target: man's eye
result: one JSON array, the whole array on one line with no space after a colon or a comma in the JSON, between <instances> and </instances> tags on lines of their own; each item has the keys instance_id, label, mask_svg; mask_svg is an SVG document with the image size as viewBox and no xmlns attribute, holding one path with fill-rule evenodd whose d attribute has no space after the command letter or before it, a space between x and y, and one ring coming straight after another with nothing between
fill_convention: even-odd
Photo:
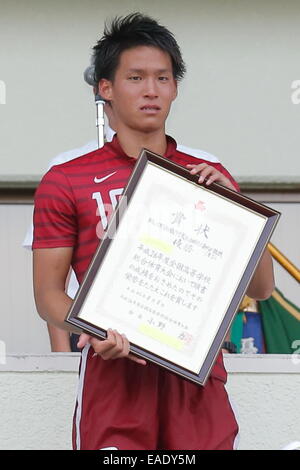
<instances>
[{"instance_id":1,"label":"man's eye","mask_svg":"<svg viewBox=\"0 0 300 470\"><path fill-rule=\"evenodd\" d=\"M162 76L158 78L160 79L158 80L163 81L168 81L168 77Z\"/></svg>"},{"instance_id":2,"label":"man's eye","mask_svg":"<svg viewBox=\"0 0 300 470\"><path fill-rule=\"evenodd\" d=\"M139 76L132 76L128 78L131 79L129 80L136 81L141 80L141 77Z\"/></svg>"}]
</instances>

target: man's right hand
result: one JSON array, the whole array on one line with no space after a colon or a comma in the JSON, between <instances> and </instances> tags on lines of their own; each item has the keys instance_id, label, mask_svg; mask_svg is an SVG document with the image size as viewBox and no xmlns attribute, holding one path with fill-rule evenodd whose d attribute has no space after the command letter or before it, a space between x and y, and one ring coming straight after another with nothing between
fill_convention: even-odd
<instances>
[{"instance_id":1,"label":"man's right hand","mask_svg":"<svg viewBox=\"0 0 300 470\"><path fill-rule=\"evenodd\" d=\"M147 365L146 361L137 357L130 353L130 346L128 340L124 334L120 334L115 330L107 329L107 339L103 340L100 340L89 335L84 333L81 334L78 342L77 347L81 349L89 343L94 348L95 354L100 356L104 360L123 358L127 357L129 359L137 363L143 365Z\"/></svg>"}]
</instances>

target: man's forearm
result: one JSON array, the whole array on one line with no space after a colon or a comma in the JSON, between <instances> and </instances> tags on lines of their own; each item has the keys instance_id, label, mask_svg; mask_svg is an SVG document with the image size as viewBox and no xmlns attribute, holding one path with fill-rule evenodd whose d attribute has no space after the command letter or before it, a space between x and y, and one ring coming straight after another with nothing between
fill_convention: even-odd
<instances>
[{"instance_id":1,"label":"man's forearm","mask_svg":"<svg viewBox=\"0 0 300 470\"><path fill-rule=\"evenodd\" d=\"M254 275L248 287L247 294L250 297L257 300L264 300L270 297L275 286L274 282L273 265L272 258L267 248L266 249L258 265Z\"/></svg>"},{"instance_id":2,"label":"man's forearm","mask_svg":"<svg viewBox=\"0 0 300 470\"><path fill-rule=\"evenodd\" d=\"M60 290L54 289L48 289L47 292L43 291L35 294L36 305L39 315L47 322L61 329L72 332L77 333L81 331L68 324L64 321L67 314L73 302L71 298L64 292Z\"/></svg>"},{"instance_id":3,"label":"man's forearm","mask_svg":"<svg viewBox=\"0 0 300 470\"><path fill-rule=\"evenodd\" d=\"M54 352L71 352L70 339L70 335L68 331L60 329L55 326L48 323L47 324L51 347L51 351Z\"/></svg>"}]
</instances>

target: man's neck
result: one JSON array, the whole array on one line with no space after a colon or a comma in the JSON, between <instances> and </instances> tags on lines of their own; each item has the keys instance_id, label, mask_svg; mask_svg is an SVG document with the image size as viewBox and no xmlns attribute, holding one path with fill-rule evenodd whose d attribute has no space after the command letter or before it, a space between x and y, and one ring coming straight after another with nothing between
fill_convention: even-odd
<instances>
[{"instance_id":1,"label":"man's neck","mask_svg":"<svg viewBox=\"0 0 300 470\"><path fill-rule=\"evenodd\" d=\"M120 144L125 153L129 156L136 159L139 157L142 148L144 148L160 155L164 155L166 151L167 147L167 141L164 129L162 130L150 133L143 133L129 129L118 129L117 136Z\"/></svg>"}]
</instances>

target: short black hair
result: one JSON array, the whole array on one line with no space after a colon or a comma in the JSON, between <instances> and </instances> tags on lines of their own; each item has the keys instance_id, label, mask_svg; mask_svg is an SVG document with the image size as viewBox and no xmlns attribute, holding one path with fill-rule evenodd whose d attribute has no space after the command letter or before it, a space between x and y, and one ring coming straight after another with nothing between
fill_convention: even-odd
<instances>
[{"instance_id":1,"label":"short black hair","mask_svg":"<svg viewBox=\"0 0 300 470\"><path fill-rule=\"evenodd\" d=\"M134 47L143 46L149 46L156 47L169 54L172 62L173 71L173 75L176 80L182 79L186 70L180 49L172 33L166 28L150 17L139 13L133 13L123 17L115 17L109 26L105 24L104 34L94 47L92 61L95 68L95 83L97 84L103 78L113 81L118 66L121 53L126 50Z\"/></svg>"}]
</instances>

